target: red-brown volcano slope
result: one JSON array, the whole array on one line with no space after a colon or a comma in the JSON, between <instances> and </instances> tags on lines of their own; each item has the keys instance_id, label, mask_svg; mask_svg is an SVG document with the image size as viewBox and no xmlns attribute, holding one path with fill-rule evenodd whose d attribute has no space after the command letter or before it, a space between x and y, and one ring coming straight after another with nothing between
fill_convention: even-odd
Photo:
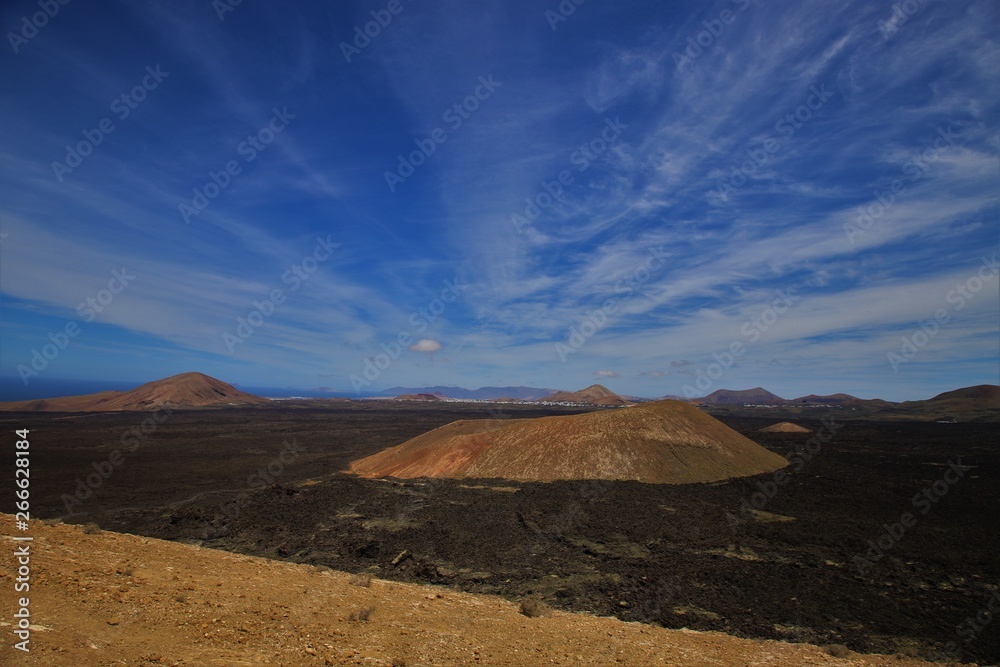
<instances>
[{"instance_id":1,"label":"red-brown volcano slope","mask_svg":"<svg viewBox=\"0 0 1000 667\"><path fill-rule=\"evenodd\" d=\"M616 406L629 405L628 401L600 384L595 384L582 390L574 392L558 391L538 400L546 402L565 402L588 403L593 405Z\"/></svg>"},{"instance_id":2,"label":"red-brown volcano slope","mask_svg":"<svg viewBox=\"0 0 1000 667\"><path fill-rule=\"evenodd\" d=\"M513 420L461 420L433 430L390 449L351 463L350 472L365 477L447 477L500 478L525 481L550 481L564 479L606 479L677 484L715 481L774 471L787 465L786 459L767 450L689 404L673 400L663 400L634 407L575 415Z\"/></svg>"},{"instance_id":3,"label":"red-brown volcano slope","mask_svg":"<svg viewBox=\"0 0 1000 667\"><path fill-rule=\"evenodd\" d=\"M183 408L217 407L221 406L267 404L270 400L238 390L228 383L197 372L189 372L145 384L127 392L107 391L87 395L0 403L0 410L87 412L155 410L162 407Z\"/></svg>"},{"instance_id":4,"label":"red-brown volcano slope","mask_svg":"<svg viewBox=\"0 0 1000 667\"><path fill-rule=\"evenodd\" d=\"M775 433L811 433L810 429L805 428L791 422L781 422L770 426L759 429L760 432Z\"/></svg>"}]
</instances>

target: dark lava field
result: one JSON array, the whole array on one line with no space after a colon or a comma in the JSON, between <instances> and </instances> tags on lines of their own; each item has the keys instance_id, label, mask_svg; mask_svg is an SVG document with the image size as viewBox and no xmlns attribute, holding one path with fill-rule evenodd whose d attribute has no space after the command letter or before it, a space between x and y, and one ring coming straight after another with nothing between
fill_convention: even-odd
<instances>
[{"instance_id":1,"label":"dark lava field","mask_svg":"<svg viewBox=\"0 0 1000 667\"><path fill-rule=\"evenodd\" d=\"M740 636L845 645L855 650L988 664L1000 661L1000 607L1000 451L997 424L851 420L849 412L832 408L794 421L814 430L811 435L758 433L759 429L782 419L772 410L757 416L720 416L729 426L794 462L778 481L773 474L713 484L668 486L621 482L518 483L505 480L361 480L342 474L347 463L456 419L540 416L575 412L567 408L458 404L405 405L370 401L283 403L258 408L147 413L87 414L3 414L4 430L31 429L32 518L97 523L103 528L396 579L519 598L538 594L551 606L667 626L723 631ZM13 479L13 456L4 457L2 475Z\"/></svg>"}]
</instances>

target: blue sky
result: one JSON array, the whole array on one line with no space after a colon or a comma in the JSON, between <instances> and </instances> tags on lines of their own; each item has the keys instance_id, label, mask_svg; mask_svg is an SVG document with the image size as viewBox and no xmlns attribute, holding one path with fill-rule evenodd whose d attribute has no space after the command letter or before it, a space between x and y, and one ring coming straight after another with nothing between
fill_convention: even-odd
<instances>
[{"instance_id":1,"label":"blue sky","mask_svg":"<svg viewBox=\"0 0 1000 667\"><path fill-rule=\"evenodd\" d=\"M998 250L1000 59L998 5L992 2L757 2L418 2L244 3L234 7L201 2L68 3L46 18L37 2L4 3L0 110L0 371L6 384L60 377L144 381L195 369L241 385L372 391L400 385L528 385L574 389L598 382L624 394L652 396L761 385L785 397L838 391L902 401L978 383L998 383L1000 296L994 258Z\"/></svg>"}]
</instances>

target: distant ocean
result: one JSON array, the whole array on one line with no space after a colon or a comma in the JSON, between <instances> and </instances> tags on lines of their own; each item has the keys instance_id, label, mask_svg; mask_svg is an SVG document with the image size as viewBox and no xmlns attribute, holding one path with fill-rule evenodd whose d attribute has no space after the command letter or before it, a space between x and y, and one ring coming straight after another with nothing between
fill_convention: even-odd
<instances>
[{"instance_id":1,"label":"distant ocean","mask_svg":"<svg viewBox=\"0 0 1000 667\"><path fill-rule=\"evenodd\" d=\"M36 377L30 379L29 385L25 386L20 377L0 376L0 401L17 401L89 394L110 390L127 391L140 386L143 382L76 380ZM269 398L308 397L306 398L358 397L353 393L283 388L244 386L236 386L242 391Z\"/></svg>"},{"instance_id":2,"label":"distant ocean","mask_svg":"<svg viewBox=\"0 0 1000 667\"><path fill-rule=\"evenodd\" d=\"M0 376L0 401L16 401L88 394L111 390L127 390L135 388L139 384L128 382L76 380L36 377L30 379L27 387L19 377Z\"/></svg>"}]
</instances>

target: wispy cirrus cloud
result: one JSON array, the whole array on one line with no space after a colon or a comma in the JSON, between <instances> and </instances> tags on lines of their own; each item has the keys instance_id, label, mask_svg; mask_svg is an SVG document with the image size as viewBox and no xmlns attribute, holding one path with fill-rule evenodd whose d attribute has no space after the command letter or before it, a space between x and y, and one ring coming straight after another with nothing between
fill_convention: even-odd
<instances>
[{"instance_id":1,"label":"wispy cirrus cloud","mask_svg":"<svg viewBox=\"0 0 1000 667\"><path fill-rule=\"evenodd\" d=\"M886 40L877 27L887 8L862 2L753 4L686 68L677 69L673 55L729 2L589 7L556 33L531 3L497 1L473 7L454 2L406 9L361 56L346 64L337 47L368 10L360 5L242 6L223 23L204 5L105 7L79 24L54 23L24 53L0 66L15 95L1 99L2 262L0 288L5 298L1 371L4 375L117 264L142 275L84 339L100 368L148 380L143 364L166 368L195 361L249 383L313 386L319 375L346 375L401 334L456 347L450 363L427 368L420 350L406 350L380 380L390 384L522 384L583 386L606 368L630 395L672 394L719 350L744 337L741 326L766 310L776 290L794 288L799 303L749 347L724 380L783 392L848 391L902 397L995 379L996 295L988 285L902 374L886 372L879 359L996 245L999 49L991 32L997 9L982 3L930 4ZM108 112L108 101L130 87L145 65L160 63L172 74L63 184L54 179L50 163ZM342 247L233 355L224 350L220 335L281 282L283 274L328 233ZM274 106L287 107L297 117L191 225L183 225L176 205L236 155L237 144L264 125ZM439 126L449 135L396 194L387 191L383 173ZM454 129L442 115L489 74L503 85ZM553 347L600 308L607 320L564 365ZM510 220L565 172L572 178L521 234ZM912 160L925 154L943 126L959 134L913 178ZM438 313L427 311L449 279L467 287ZM886 208L861 234L848 230L875 203ZM86 35L117 35L107 50L94 49ZM888 207L881 200L897 178L906 183ZM601 140L609 121L625 127L613 141ZM808 107L817 87L830 93L819 108ZM724 187L751 160L739 187Z\"/></svg>"}]
</instances>

